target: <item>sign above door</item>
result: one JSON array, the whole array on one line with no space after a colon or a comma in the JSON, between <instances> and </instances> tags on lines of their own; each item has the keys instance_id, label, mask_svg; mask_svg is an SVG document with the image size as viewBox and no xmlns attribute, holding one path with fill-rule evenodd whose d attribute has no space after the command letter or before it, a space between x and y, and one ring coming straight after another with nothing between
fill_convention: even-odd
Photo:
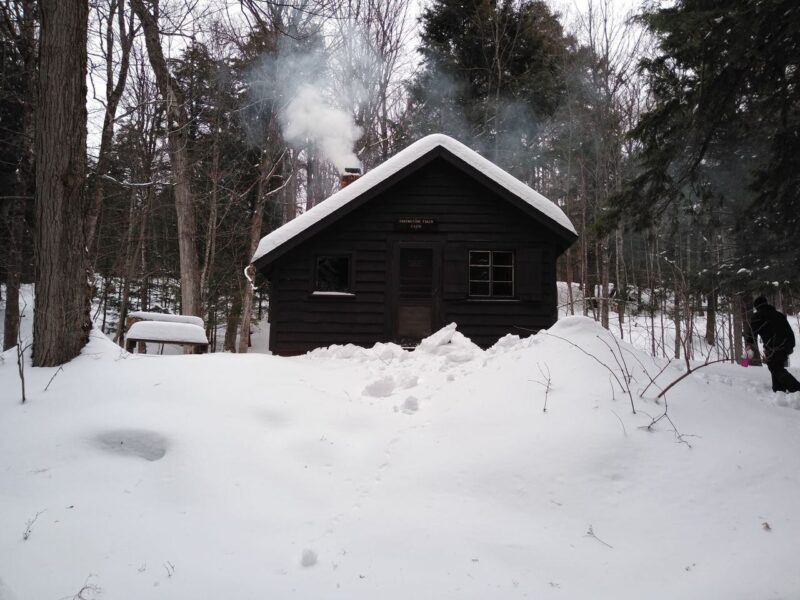
<instances>
[{"instance_id":1,"label":"sign above door","mask_svg":"<svg viewBox=\"0 0 800 600\"><path fill-rule=\"evenodd\" d=\"M398 218L395 224L395 231L408 232L433 232L437 231L437 221L431 218L413 217L401 217L403 218Z\"/></svg>"}]
</instances>

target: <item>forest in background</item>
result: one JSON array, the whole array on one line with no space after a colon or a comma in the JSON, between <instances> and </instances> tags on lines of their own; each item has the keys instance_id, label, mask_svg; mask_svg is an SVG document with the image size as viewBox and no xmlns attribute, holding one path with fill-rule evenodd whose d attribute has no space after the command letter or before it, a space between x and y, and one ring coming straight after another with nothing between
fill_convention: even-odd
<instances>
[{"instance_id":1,"label":"forest in background","mask_svg":"<svg viewBox=\"0 0 800 600\"><path fill-rule=\"evenodd\" d=\"M18 344L16 292L21 282L48 283L41 306L37 287L37 319L60 311L62 325L34 325L34 364L58 364L82 344L58 344L59 329L84 340L89 302L109 317L102 326L113 333L129 310L165 310L204 317L214 349L245 352L252 318L260 318L268 303L268 286L245 271L260 237L323 200L338 188L340 171L357 160L368 170L427 133L444 132L472 147L562 207L581 238L559 262L559 279L568 283L565 311L587 314L624 335L624 321L632 315L668 315L676 328L674 356L689 352L696 315L706 316L705 342L714 344L720 314L728 318L733 358L741 356L742 333L753 294L764 293L782 309L795 313L798 304L800 183L800 9L792 1L682 0L667 7L649 3L626 15L613 0L592 0L568 17L541 0L433 0L420 4L406 0L208 0L95 0L77 3L72 28L55 0L7 0L0 7L0 279L6 286L5 349ZM53 181L65 181L66 199L56 214L41 210L36 200ZM53 146L53 113L71 118L67 146ZM77 87L64 83L88 81L90 133ZM57 59L64 45L87 49L72 62ZM50 173L64 157L70 160L59 180ZM45 356L44 346L56 345L61 356Z\"/></svg>"}]
</instances>

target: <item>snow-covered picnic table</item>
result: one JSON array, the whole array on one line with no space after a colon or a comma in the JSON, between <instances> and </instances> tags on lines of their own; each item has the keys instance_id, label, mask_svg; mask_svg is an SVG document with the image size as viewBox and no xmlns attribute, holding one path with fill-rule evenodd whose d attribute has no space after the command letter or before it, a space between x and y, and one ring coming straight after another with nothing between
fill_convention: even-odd
<instances>
[{"instance_id":1,"label":"snow-covered picnic table","mask_svg":"<svg viewBox=\"0 0 800 600\"><path fill-rule=\"evenodd\" d=\"M128 352L133 352L136 342L169 343L195 347L199 348L202 353L207 349L209 343L203 326L193 323L158 320L138 321L130 325L126 338L126 348ZM202 320L196 317L186 317L192 319L198 319L202 325ZM179 315L161 315L174 317Z\"/></svg>"}]
</instances>

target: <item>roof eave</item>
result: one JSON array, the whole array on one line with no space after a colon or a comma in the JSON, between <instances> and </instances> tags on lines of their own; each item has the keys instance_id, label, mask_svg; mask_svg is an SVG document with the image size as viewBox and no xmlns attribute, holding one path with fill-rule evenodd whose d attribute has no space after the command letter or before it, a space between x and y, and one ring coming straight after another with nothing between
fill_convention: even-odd
<instances>
[{"instance_id":1,"label":"roof eave","mask_svg":"<svg viewBox=\"0 0 800 600\"><path fill-rule=\"evenodd\" d=\"M268 272L271 264L282 256L340 219L363 205L376 196L405 178L412 172L441 157L469 175L523 211L554 234L560 242L559 247L560 253L566 251L578 238L577 233L566 228L466 161L440 144L417 158L360 194L350 201L313 224L306 229L267 252L252 263L258 271Z\"/></svg>"},{"instance_id":2,"label":"roof eave","mask_svg":"<svg viewBox=\"0 0 800 600\"><path fill-rule=\"evenodd\" d=\"M361 206L379 194L405 178L408 173L422 167L443 155L445 148L438 146L429 152L419 157L380 182L365 190L351 201L318 221L297 235L269 251L253 262L256 269L260 271L266 270L270 264L294 248L330 225Z\"/></svg>"}]
</instances>

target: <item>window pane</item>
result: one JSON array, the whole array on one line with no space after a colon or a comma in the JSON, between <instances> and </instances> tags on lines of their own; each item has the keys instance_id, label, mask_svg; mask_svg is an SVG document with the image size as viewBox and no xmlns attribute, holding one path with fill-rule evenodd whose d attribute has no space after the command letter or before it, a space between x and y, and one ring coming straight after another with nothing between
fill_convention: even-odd
<instances>
[{"instance_id":1,"label":"window pane","mask_svg":"<svg viewBox=\"0 0 800 600\"><path fill-rule=\"evenodd\" d=\"M474 267L470 267L470 281L490 281L490 267L476 267L472 266Z\"/></svg>"},{"instance_id":2,"label":"window pane","mask_svg":"<svg viewBox=\"0 0 800 600\"><path fill-rule=\"evenodd\" d=\"M514 298L514 252L507 250L498 251L470 250L469 255L470 266L469 271L469 292L471 296L510 298Z\"/></svg>"},{"instance_id":3,"label":"window pane","mask_svg":"<svg viewBox=\"0 0 800 600\"><path fill-rule=\"evenodd\" d=\"M470 296L490 296L490 282L480 282L470 281Z\"/></svg>"},{"instance_id":4,"label":"window pane","mask_svg":"<svg viewBox=\"0 0 800 600\"><path fill-rule=\"evenodd\" d=\"M325 291L346 292L350 292L349 274L350 276L350 264L349 257L345 256L321 256L317 258L316 281L315 291Z\"/></svg>"},{"instance_id":5,"label":"window pane","mask_svg":"<svg viewBox=\"0 0 800 600\"><path fill-rule=\"evenodd\" d=\"M470 251L470 265L483 265L487 266L490 265L491 259L491 252L487 251Z\"/></svg>"},{"instance_id":6,"label":"window pane","mask_svg":"<svg viewBox=\"0 0 800 600\"><path fill-rule=\"evenodd\" d=\"M496 266L509 266L513 265L513 253L506 251L494 251L493 254L493 264Z\"/></svg>"},{"instance_id":7,"label":"window pane","mask_svg":"<svg viewBox=\"0 0 800 600\"><path fill-rule=\"evenodd\" d=\"M508 266L508 267L503 266L499 267L495 266L492 270L492 275L493 281L510 282L512 281L512 267Z\"/></svg>"},{"instance_id":8,"label":"window pane","mask_svg":"<svg viewBox=\"0 0 800 600\"><path fill-rule=\"evenodd\" d=\"M513 287L512 283L508 282L499 282L495 281L492 286L493 296L500 297L509 297L513 296Z\"/></svg>"}]
</instances>

